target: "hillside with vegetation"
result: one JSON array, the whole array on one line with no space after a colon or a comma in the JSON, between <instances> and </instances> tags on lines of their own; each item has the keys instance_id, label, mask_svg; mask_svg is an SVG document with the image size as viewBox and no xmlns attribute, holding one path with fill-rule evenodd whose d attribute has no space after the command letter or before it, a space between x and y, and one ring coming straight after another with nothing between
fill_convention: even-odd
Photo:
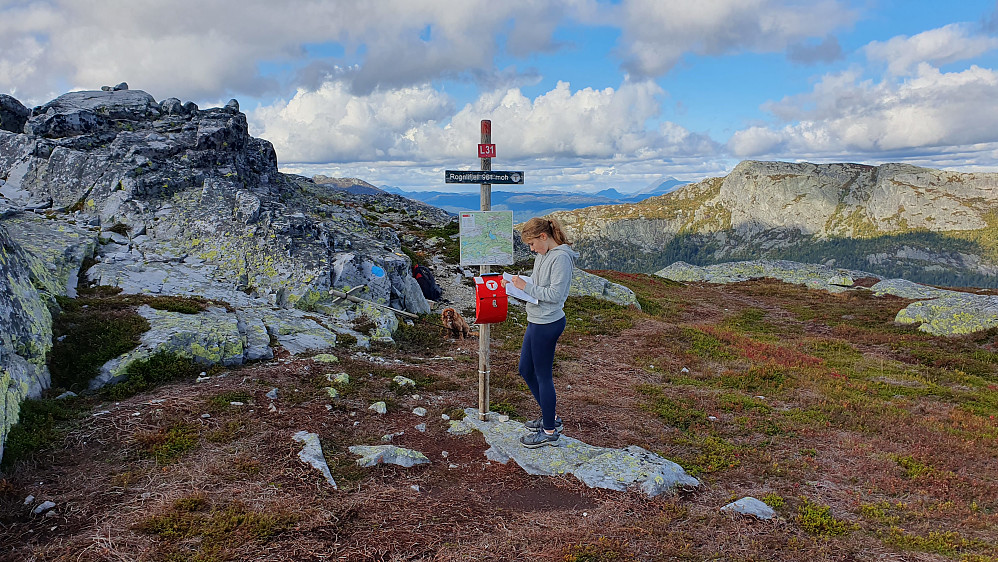
<instances>
[{"instance_id":1,"label":"hillside with vegetation","mask_svg":"<svg viewBox=\"0 0 998 562\"><path fill-rule=\"evenodd\" d=\"M893 320L910 301L857 288L834 294L766 279L724 285L673 282L649 275L596 271L635 292L642 310L577 296L567 302L568 326L556 353L555 377L566 435L608 448L635 444L677 462L702 482L696 489L649 498L644 493L592 489L573 477L531 476L514 463L489 461L482 433L449 434L450 421L477 403L477 340L448 340L429 318L398 330L394 344L376 344L369 350L340 346L323 355L292 356L277 346L274 359L199 372L161 366L142 375L170 373L140 388L111 387L87 396L58 400L59 387L26 404L8 442L0 485L0 560L540 560L579 561L893 559L985 562L998 557L998 329L957 337L933 336ZM492 410L522 421L536 416L533 402L515 370L526 318L516 307L508 320L492 329ZM64 345L90 326L127 324L135 305L114 294L82 294L71 321L55 327ZM386 464L362 469L348 447L387 442L423 453L431 462L409 468ZM297 457L302 445L291 438L300 430L317 433L336 488ZM771 522L720 513L720 507L746 495L761 499L776 511ZM414 388L397 384L399 374L416 383ZM385 402L386 414L369 409L374 402ZM47 500L55 506L32 515Z\"/></svg>"},{"instance_id":2,"label":"hillside with vegetation","mask_svg":"<svg viewBox=\"0 0 998 562\"><path fill-rule=\"evenodd\" d=\"M877 167L854 164L801 164L745 161L724 178L711 178L682 187L672 193L632 204L596 207L557 213L576 239L582 266L633 272L653 272L678 260L697 265L757 259L781 259L869 271L884 276L940 285L998 287L998 174L951 172L890 163Z\"/></svg>"}]
</instances>

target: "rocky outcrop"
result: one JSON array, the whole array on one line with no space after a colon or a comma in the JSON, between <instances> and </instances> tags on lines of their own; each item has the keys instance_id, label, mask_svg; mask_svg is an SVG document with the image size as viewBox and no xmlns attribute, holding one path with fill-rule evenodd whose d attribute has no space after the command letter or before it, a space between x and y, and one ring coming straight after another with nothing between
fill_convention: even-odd
<instances>
[{"instance_id":1,"label":"rocky outcrop","mask_svg":"<svg viewBox=\"0 0 998 562\"><path fill-rule=\"evenodd\" d=\"M876 167L856 164L822 164L745 161L724 178L711 178L635 204L594 207L556 214L576 241L582 267L651 272L678 260L701 264L750 259L787 259L875 271L885 276L911 273L917 280L968 279L960 284L998 284L996 220L993 209L998 202L998 173L959 173L891 163Z\"/></svg>"},{"instance_id":2,"label":"rocky outcrop","mask_svg":"<svg viewBox=\"0 0 998 562\"><path fill-rule=\"evenodd\" d=\"M96 236L71 223L56 223L32 214L15 215L0 219L0 458L7 433L18 418L20 403L27 398L37 398L50 384L50 376L45 361L52 344L52 316L50 310L54 305L54 295L73 294L78 272L85 257L92 253Z\"/></svg>"},{"instance_id":3,"label":"rocky outcrop","mask_svg":"<svg viewBox=\"0 0 998 562\"><path fill-rule=\"evenodd\" d=\"M152 325L137 349L108 363L92 388L117 378L129 362L166 350L207 363L234 364L273 356L272 342L296 354L334 346L343 334L362 347L372 340L390 339L398 320L377 307L333 303L327 290L364 287L354 295L410 312L427 312L429 308L411 274L411 264L402 251L397 228L416 231L451 221L449 213L389 193L355 193L278 172L276 155L270 142L249 136L246 118L234 99L221 108L202 109L174 98L159 102L147 93L120 85L96 91L72 92L30 111L8 95L0 97L0 240L3 249L0 282L0 392L0 442L17 417L19 403L50 385L44 357L51 345L53 295L73 295L83 261L94 264L82 273L82 282L121 288L124 293L203 297L220 304L200 314L186 315L144 308L140 312ZM373 321L374 329L361 334L351 329L361 317Z\"/></svg>"},{"instance_id":4,"label":"rocky outcrop","mask_svg":"<svg viewBox=\"0 0 998 562\"><path fill-rule=\"evenodd\" d=\"M897 313L894 321L900 324L918 324L918 330L935 335L957 335L983 331L998 326L998 296L969 293L935 288L900 279L882 279L868 288L877 295L891 295L918 301L909 305ZM733 283L750 279L771 278L820 290L839 292L850 290L868 290L864 287L855 287L855 281L862 278L880 279L878 276L865 272L783 261L754 261L750 262L736 262L700 267L678 262L655 273L659 276L681 282Z\"/></svg>"},{"instance_id":5,"label":"rocky outcrop","mask_svg":"<svg viewBox=\"0 0 998 562\"><path fill-rule=\"evenodd\" d=\"M812 289L825 290L831 292L843 292L853 287L855 280L863 278L879 279L879 276L866 272L819 265L798 263L784 260L766 261L733 262L702 267L695 266L682 262L677 262L654 273L654 275L675 281L686 282L700 281L719 284L734 283L751 279L771 278L794 284L804 285Z\"/></svg>"}]
</instances>

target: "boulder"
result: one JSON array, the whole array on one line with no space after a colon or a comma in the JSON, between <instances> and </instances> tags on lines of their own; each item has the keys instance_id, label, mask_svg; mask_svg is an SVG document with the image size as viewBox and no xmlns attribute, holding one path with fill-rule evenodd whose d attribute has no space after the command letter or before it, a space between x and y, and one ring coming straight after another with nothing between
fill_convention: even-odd
<instances>
[{"instance_id":1,"label":"boulder","mask_svg":"<svg viewBox=\"0 0 998 562\"><path fill-rule=\"evenodd\" d=\"M0 94L0 130L18 133L22 132L30 114L30 110L23 105L20 101L6 94Z\"/></svg>"},{"instance_id":2,"label":"boulder","mask_svg":"<svg viewBox=\"0 0 998 562\"><path fill-rule=\"evenodd\" d=\"M569 296L590 296L625 306L633 306L639 309L641 308L633 291L625 286L612 282L578 268L574 268L573 272Z\"/></svg>"},{"instance_id":3,"label":"boulder","mask_svg":"<svg viewBox=\"0 0 998 562\"><path fill-rule=\"evenodd\" d=\"M720 509L721 513L734 514L738 514L756 517L761 520L772 520L776 515L775 511L768 505L761 501L753 497L749 496L728 504Z\"/></svg>"}]
</instances>

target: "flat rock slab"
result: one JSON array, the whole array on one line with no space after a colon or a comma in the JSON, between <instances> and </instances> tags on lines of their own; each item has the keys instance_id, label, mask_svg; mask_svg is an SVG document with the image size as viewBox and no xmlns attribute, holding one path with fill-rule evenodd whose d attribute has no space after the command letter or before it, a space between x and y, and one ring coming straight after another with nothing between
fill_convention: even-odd
<instances>
[{"instance_id":1,"label":"flat rock slab","mask_svg":"<svg viewBox=\"0 0 998 562\"><path fill-rule=\"evenodd\" d=\"M421 452L390 445L376 445L374 446L349 446L349 452L363 457L357 460L357 464L362 467L371 467L381 464L394 464L405 467L410 467L421 464L427 464L431 461Z\"/></svg>"},{"instance_id":2,"label":"flat rock slab","mask_svg":"<svg viewBox=\"0 0 998 562\"><path fill-rule=\"evenodd\" d=\"M526 431L522 423L515 421L482 421L478 419L478 410L471 408L465 410L466 416L461 424L469 428L482 432L491 448L485 452L489 459L504 463L513 460L529 474L553 476L571 474L589 486L622 491L637 486L650 497L679 488L694 488L700 485L699 481L688 474L677 464L638 446L629 446L619 449L596 447L565 435L560 436L558 447L548 446L532 449L523 446L518 440Z\"/></svg>"},{"instance_id":3,"label":"flat rock slab","mask_svg":"<svg viewBox=\"0 0 998 562\"><path fill-rule=\"evenodd\" d=\"M338 487L329 469L323 453L318 435L314 433L304 431L300 431L293 435L292 439L304 445L298 455L301 461L311 466L320 472L326 480L334 489Z\"/></svg>"}]
</instances>

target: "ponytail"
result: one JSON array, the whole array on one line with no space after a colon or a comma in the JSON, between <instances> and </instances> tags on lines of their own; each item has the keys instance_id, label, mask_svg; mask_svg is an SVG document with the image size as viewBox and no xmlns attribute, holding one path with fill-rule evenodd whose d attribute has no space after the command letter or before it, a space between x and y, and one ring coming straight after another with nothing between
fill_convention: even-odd
<instances>
[{"instance_id":1,"label":"ponytail","mask_svg":"<svg viewBox=\"0 0 998 562\"><path fill-rule=\"evenodd\" d=\"M537 238L542 234L546 234L554 240L558 244L571 244L567 237L561 224L558 220L554 218L548 219L536 217L527 221L522 228L520 234L523 241L531 240Z\"/></svg>"}]
</instances>

